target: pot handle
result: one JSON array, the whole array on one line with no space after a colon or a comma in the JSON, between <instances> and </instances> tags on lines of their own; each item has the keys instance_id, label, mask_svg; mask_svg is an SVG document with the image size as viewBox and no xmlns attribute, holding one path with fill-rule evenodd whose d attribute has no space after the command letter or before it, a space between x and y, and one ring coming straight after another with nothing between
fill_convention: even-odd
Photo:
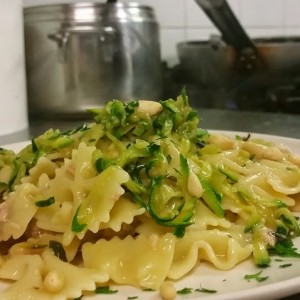
<instances>
[{"instance_id":1,"label":"pot handle","mask_svg":"<svg viewBox=\"0 0 300 300\"><path fill-rule=\"evenodd\" d=\"M70 32L66 30L62 31L59 31L55 33L51 34L48 34L48 38L53 41L56 42L59 48L63 48L67 43L69 38Z\"/></svg>"},{"instance_id":2,"label":"pot handle","mask_svg":"<svg viewBox=\"0 0 300 300\"><path fill-rule=\"evenodd\" d=\"M58 62L62 63L62 64L66 63L67 59L66 47L65 47L67 43L69 38L70 32L66 31L59 31L57 32L52 34L48 34L48 38L56 43L58 47Z\"/></svg>"},{"instance_id":3,"label":"pot handle","mask_svg":"<svg viewBox=\"0 0 300 300\"><path fill-rule=\"evenodd\" d=\"M101 30L97 29L93 29L81 27L75 27L65 28L58 31L54 33L50 34L47 35L48 38L53 41L56 42L59 47L63 47L67 44L69 37L71 33L99 33L99 37L100 41L103 41L107 39L108 36L110 39L115 35L116 31L116 29L111 26L104 26Z\"/></svg>"},{"instance_id":4,"label":"pot handle","mask_svg":"<svg viewBox=\"0 0 300 300\"><path fill-rule=\"evenodd\" d=\"M243 70L253 71L260 65L261 59L256 47L243 28L236 17L228 4L226 0L195 0L197 4L201 7L206 14L220 31L225 42L236 50L237 54L237 63L239 69Z\"/></svg>"},{"instance_id":5,"label":"pot handle","mask_svg":"<svg viewBox=\"0 0 300 300\"><path fill-rule=\"evenodd\" d=\"M48 38L56 43L61 53L60 56L60 61L65 62L67 58L66 55L65 50L71 34L78 33L97 33L100 43L104 46L102 47L104 60L108 62L112 61L115 49L116 32L117 32L115 28L111 26L104 26L101 30L97 29L93 29L81 27L77 27L65 28L58 31L56 33L48 34Z\"/></svg>"}]
</instances>

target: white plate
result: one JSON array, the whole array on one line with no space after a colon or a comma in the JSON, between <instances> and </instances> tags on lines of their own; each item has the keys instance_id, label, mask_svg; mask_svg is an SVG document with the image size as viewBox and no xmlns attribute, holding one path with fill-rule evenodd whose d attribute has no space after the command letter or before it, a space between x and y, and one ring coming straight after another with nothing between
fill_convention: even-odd
<instances>
[{"instance_id":1,"label":"white plate","mask_svg":"<svg viewBox=\"0 0 300 300\"><path fill-rule=\"evenodd\" d=\"M190 274L181 280L175 283L176 289L191 288L196 289L202 287L202 288L216 290L216 293L211 294L193 291L192 293L183 296L179 295L175 299L197 299L220 300L235 300L256 299L265 300L270 299L274 300L299 293L300 300L300 259L287 258L283 258L283 261L276 261L272 256L272 262L270 267L261 269L255 266L252 260L250 259L240 264L230 271L223 271L217 270L207 263L202 263ZM111 288L119 290L116 294L104 295L85 296L81 299L88 299L99 300L106 299L113 300L128 299L128 297L139 297L135 299L150 300L160 299L158 291L145 292L132 287L124 286L111 286ZM279 145L281 144L287 147L294 153L300 154L300 140L276 136L255 133L250 135L253 138L261 138ZM268 279L262 282L258 282L254 280L248 281L243 278L248 274L254 274L262 270L261 276L268 276ZM18 151L30 142L23 142L3 146L16 151ZM246 136L248 133L240 132L209 130L209 132L219 132L234 137L235 135ZM294 240L295 245L300 251L300 237ZM279 267L284 264L292 264L290 267L284 268Z\"/></svg>"}]
</instances>

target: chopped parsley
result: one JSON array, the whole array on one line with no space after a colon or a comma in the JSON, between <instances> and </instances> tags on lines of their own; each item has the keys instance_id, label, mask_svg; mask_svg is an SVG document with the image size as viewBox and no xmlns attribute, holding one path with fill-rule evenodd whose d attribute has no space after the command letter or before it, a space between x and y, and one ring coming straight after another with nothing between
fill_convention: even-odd
<instances>
[{"instance_id":1,"label":"chopped parsley","mask_svg":"<svg viewBox=\"0 0 300 300\"><path fill-rule=\"evenodd\" d=\"M62 135L66 136L70 136L78 132L82 132L88 130L89 128L89 124L85 123L83 123L83 124L76 128L77 129L68 130L64 132L62 132Z\"/></svg>"},{"instance_id":2,"label":"chopped parsley","mask_svg":"<svg viewBox=\"0 0 300 300\"><path fill-rule=\"evenodd\" d=\"M95 293L98 294L114 294L118 292L118 290L113 290L109 287L111 286L104 286L102 287L98 287L95 289Z\"/></svg>"},{"instance_id":3,"label":"chopped parsley","mask_svg":"<svg viewBox=\"0 0 300 300\"><path fill-rule=\"evenodd\" d=\"M49 249L50 247L53 251L55 256L62 260L62 261L67 262L66 254L63 245L59 242L54 240L50 240L49 243Z\"/></svg>"},{"instance_id":4,"label":"chopped parsley","mask_svg":"<svg viewBox=\"0 0 300 300\"><path fill-rule=\"evenodd\" d=\"M285 239L277 243L276 244L273 248L269 249L269 253L272 255L278 255L282 257L289 257L300 258L300 254L297 252L297 248L295 248L293 242L289 239Z\"/></svg>"},{"instance_id":5,"label":"chopped parsley","mask_svg":"<svg viewBox=\"0 0 300 300\"><path fill-rule=\"evenodd\" d=\"M190 288L186 287L182 289L177 291L177 294L184 295L192 293L193 289L194 288Z\"/></svg>"},{"instance_id":6,"label":"chopped parsley","mask_svg":"<svg viewBox=\"0 0 300 300\"><path fill-rule=\"evenodd\" d=\"M35 205L39 207L47 207L55 203L55 198L53 197L49 197L48 199L44 200L40 200L35 202Z\"/></svg>"},{"instance_id":7,"label":"chopped parsley","mask_svg":"<svg viewBox=\"0 0 300 300\"><path fill-rule=\"evenodd\" d=\"M80 224L77 219L78 214L80 207L81 206L79 206L73 218L72 223L72 231L75 232L80 232L85 228L87 224Z\"/></svg>"},{"instance_id":8,"label":"chopped parsley","mask_svg":"<svg viewBox=\"0 0 300 300\"><path fill-rule=\"evenodd\" d=\"M285 264L279 265L280 268L286 268L292 266L292 264L290 263Z\"/></svg>"},{"instance_id":9,"label":"chopped parsley","mask_svg":"<svg viewBox=\"0 0 300 300\"><path fill-rule=\"evenodd\" d=\"M32 139L31 142L32 151L33 153L37 153L39 150L34 139Z\"/></svg>"},{"instance_id":10,"label":"chopped parsley","mask_svg":"<svg viewBox=\"0 0 300 300\"><path fill-rule=\"evenodd\" d=\"M261 282L267 280L269 276L260 276L262 273L262 271L259 272L254 274L246 275L245 274L244 279L249 280L247 281L256 280L257 282Z\"/></svg>"},{"instance_id":11,"label":"chopped parsley","mask_svg":"<svg viewBox=\"0 0 300 300\"><path fill-rule=\"evenodd\" d=\"M101 158L100 158L96 160L95 165L96 168L99 173L103 172L106 169L110 166L113 165L117 164L112 160Z\"/></svg>"}]
</instances>

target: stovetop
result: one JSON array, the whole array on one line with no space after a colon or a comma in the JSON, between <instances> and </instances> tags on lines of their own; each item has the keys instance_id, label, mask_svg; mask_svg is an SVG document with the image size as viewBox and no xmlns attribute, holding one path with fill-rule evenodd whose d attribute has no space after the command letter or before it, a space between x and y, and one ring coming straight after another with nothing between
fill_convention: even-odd
<instances>
[{"instance_id":1,"label":"stovetop","mask_svg":"<svg viewBox=\"0 0 300 300\"><path fill-rule=\"evenodd\" d=\"M238 87L222 87L218 86L214 87L208 87L202 86L186 75L179 65L172 68L165 68L164 77L164 93L163 98L176 97L180 92L183 87L185 87L187 91L191 105L194 105L198 107L245 111L278 112L283 113L300 114L300 77L297 77L287 82L283 80L283 82L274 84L267 87L257 86L253 86L244 88Z\"/></svg>"}]
</instances>

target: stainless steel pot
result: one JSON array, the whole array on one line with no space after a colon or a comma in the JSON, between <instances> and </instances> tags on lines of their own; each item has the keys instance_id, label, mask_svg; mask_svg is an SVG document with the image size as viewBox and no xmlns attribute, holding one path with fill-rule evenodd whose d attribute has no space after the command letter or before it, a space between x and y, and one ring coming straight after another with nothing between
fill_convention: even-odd
<instances>
[{"instance_id":1,"label":"stainless steel pot","mask_svg":"<svg viewBox=\"0 0 300 300\"><path fill-rule=\"evenodd\" d=\"M159 28L154 12L151 7L139 5L135 3L125 4L113 1L105 3L83 3L41 6L26 8L24 12L25 30L25 44L27 83L29 110L31 114L43 116L53 115L67 117L85 116L86 109L101 106L107 101L114 99L128 100L141 99L159 99L162 91Z\"/></svg>"}]
</instances>

